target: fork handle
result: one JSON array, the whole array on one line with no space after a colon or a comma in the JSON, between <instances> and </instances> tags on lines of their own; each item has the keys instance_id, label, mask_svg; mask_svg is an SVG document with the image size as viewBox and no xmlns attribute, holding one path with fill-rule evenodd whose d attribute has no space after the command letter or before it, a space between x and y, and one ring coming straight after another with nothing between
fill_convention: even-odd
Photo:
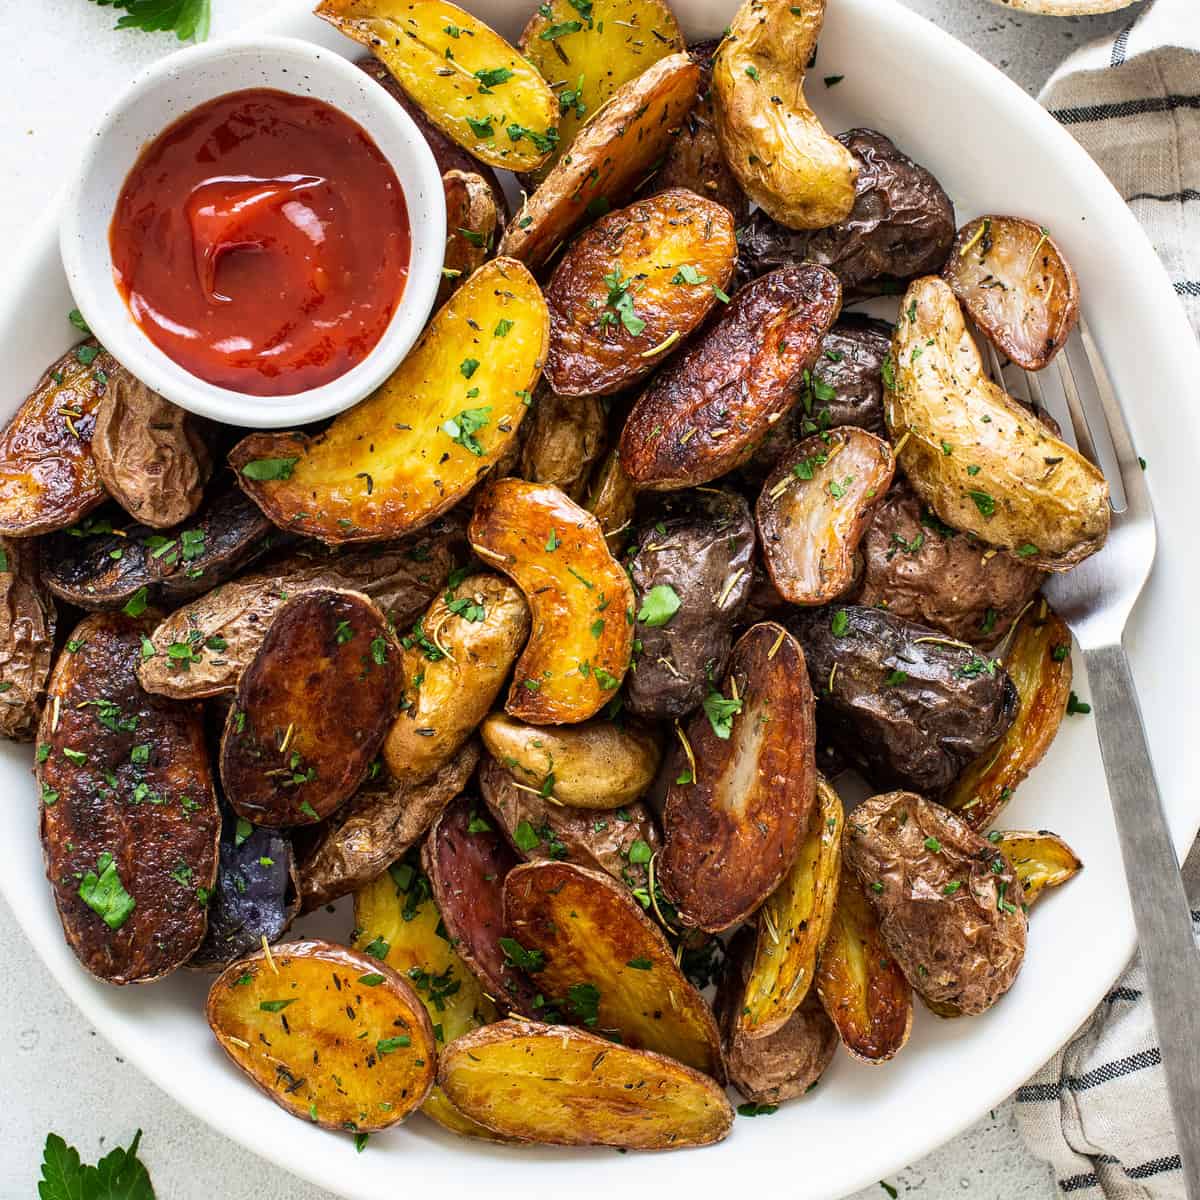
<instances>
[{"instance_id":1,"label":"fork handle","mask_svg":"<svg viewBox=\"0 0 1200 1200\"><path fill-rule=\"evenodd\" d=\"M1152 1011L1157 1030L1188 1200L1200 1200L1200 953L1195 944L1188 903L1153 770L1130 668L1122 645L1095 648L1085 654L1096 726L1120 843Z\"/></svg>"}]
</instances>

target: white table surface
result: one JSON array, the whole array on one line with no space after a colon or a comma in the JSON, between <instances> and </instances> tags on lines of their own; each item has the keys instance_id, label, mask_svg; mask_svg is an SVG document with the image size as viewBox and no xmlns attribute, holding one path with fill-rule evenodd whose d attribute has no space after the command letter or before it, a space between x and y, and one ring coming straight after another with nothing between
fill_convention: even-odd
<instances>
[{"instance_id":1,"label":"white table surface","mask_svg":"<svg viewBox=\"0 0 1200 1200\"><path fill-rule=\"evenodd\" d=\"M330 1194L299 1181L204 1127L117 1056L84 1020L43 967L4 902L0 901L0 1108L0 1200L33 1197L46 1132L58 1131L91 1162L115 1144L127 1144L136 1129L144 1129L142 1156L151 1170L159 1200L319 1200ZM0 44L5 50L5 95L0 131L0 160L6 165L0 197L0 234L4 245L19 249L25 229L50 201L67 175L93 119L136 69L176 47L173 36L112 31L114 12L81 0L0 3ZM1055 1193L1046 1168L1023 1149L1010 1101L945 1147L888 1180L901 1193L920 1192L923 1200L1019 1198L1049 1200ZM1131 13L1063 20L1014 13L981 0L904 0L909 6L951 31L1035 94L1057 63L1083 42L1126 24ZM227 33L263 9L263 0L214 0L213 35ZM883 1189L870 1187L854 1200L882 1200ZM0 802L34 804L30 796L6 796Z\"/></svg>"}]
</instances>

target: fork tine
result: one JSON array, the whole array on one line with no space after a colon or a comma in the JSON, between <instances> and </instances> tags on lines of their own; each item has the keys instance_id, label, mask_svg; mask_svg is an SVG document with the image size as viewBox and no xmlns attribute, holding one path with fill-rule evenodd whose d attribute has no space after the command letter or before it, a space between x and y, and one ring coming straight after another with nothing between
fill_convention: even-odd
<instances>
[{"instance_id":1,"label":"fork tine","mask_svg":"<svg viewBox=\"0 0 1200 1200\"><path fill-rule=\"evenodd\" d=\"M1070 417L1079 451L1094 464L1097 462L1095 448L1086 418L1073 371L1065 347L1054 359L1062 383Z\"/></svg>"},{"instance_id":2,"label":"fork tine","mask_svg":"<svg viewBox=\"0 0 1200 1200\"><path fill-rule=\"evenodd\" d=\"M1040 381L1035 372L1025 370L1023 374L1031 403L1036 411L1040 413L1045 412L1045 400Z\"/></svg>"},{"instance_id":3,"label":"fork tine","mask_svg":"<svg viewBox=\"0 0 1200 1200\"><path fill-rule=\"evenodd\" d=\"M1123 480L1127 487L1133 486L1133 481L1141 482L1143 469L1136 453L1128 427L1109 374L1088 326L1081 316L1078 325L1080 340L1092 370L1094 382L1112 449Z\"/></svg>"}]
</instances>

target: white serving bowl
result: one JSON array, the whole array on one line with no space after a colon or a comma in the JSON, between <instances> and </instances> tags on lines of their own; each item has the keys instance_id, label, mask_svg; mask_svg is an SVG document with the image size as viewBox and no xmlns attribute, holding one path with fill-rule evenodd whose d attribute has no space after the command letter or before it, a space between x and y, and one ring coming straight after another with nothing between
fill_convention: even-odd
<instances>
[{"instance_id":1,"label":"white serving bowl","mask_svg":"<svg viewBox=\"0 0 1200 1200\"><path fill-rule=\"evenodd\" d=\"M443 262L445 235L445 205L440 173L425 139L404 109L377 83L343 57L313 43L293 38L260 35L252 38L224 40L181 51L151 66L118 98L93 135L66 195L59 237L62 260L75 302L101 343L139 379L175 403L198 414L231 424L267 428L292 427L333 415L356 403L385 381L417 339L434 302ZM403 190L412 236L408 278L392 318L374 348L348 372L324 385L285 396L251 396L201 380L167 356L137 324L117 287L110 257L108 228L124 181L144 147L187 112L222 95L250 88L266 88L324 101L362 126L393 168Z\"/></svg>"}]
</instances>

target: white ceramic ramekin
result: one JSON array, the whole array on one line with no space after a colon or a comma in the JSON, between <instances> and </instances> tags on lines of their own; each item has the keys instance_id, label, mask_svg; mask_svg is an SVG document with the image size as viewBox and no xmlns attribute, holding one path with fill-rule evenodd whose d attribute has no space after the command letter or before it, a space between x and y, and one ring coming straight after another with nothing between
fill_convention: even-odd
<instances>
[{"instance_id":1,"label":"white ceramic ramekin","mask_svg":"<svg viewBox=\"0 0 1200 1200\"><path fill-rule=\"evenodd\" d=\"M66 198L59 240L63 262L76 304L103 345L140 380L175 403L201 415L233 424L266 428L291 427L327 417L357 403L386 379L419 336L432 307L441 275L445 240L445 206L440 174L428 145L407 112L377 83L338 54L297 38L261 37L217 41L181 51L150 67L119 97L90 140ZM403 189L412 235L408 280L396 311L374 350L349 371L327 384L288 396L251 396L202 381L180 366L154 345L134 320L114 281L108 238L109 226L122 185L143 147L188 111L223 94L251 88L267 88L322 100L357 122L371 137L392 166Z\"/></svg>"}]
</instances>

